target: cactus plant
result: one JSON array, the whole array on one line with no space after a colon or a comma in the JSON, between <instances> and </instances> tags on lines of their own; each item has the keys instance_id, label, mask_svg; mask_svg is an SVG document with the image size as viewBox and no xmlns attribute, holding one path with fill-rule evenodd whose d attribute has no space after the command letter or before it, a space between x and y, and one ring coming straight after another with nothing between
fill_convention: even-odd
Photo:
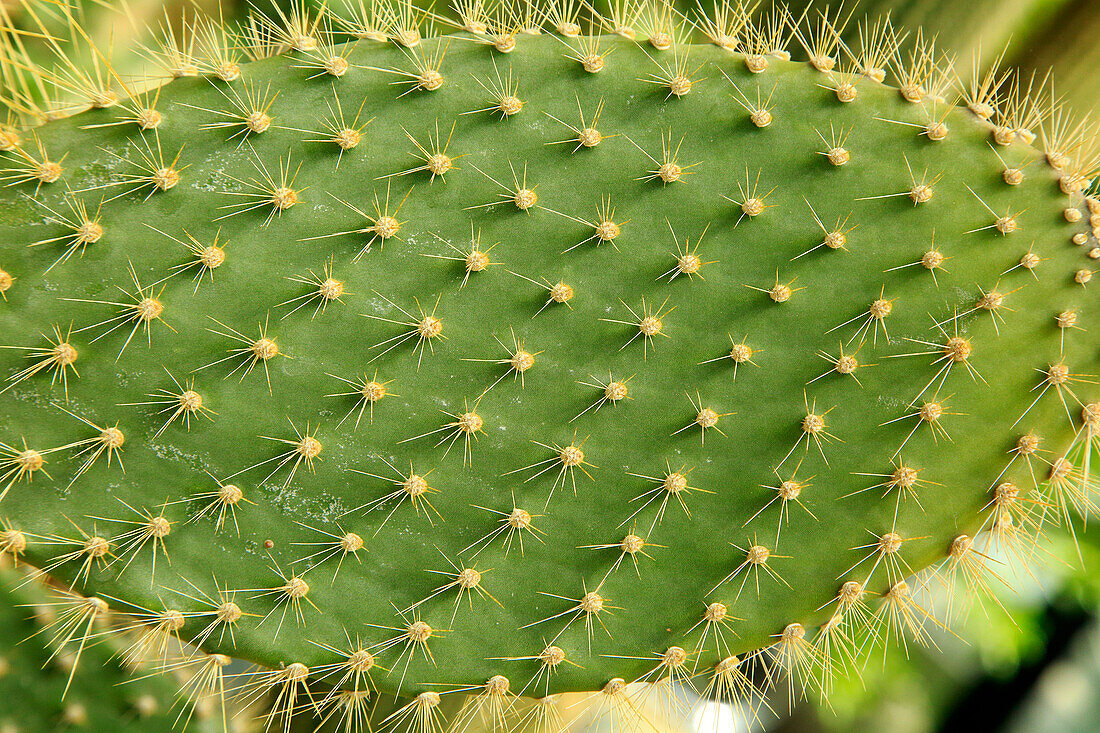
<instances>
[{"instance_id":1,"label":"cactus plant","mask_svg":"<svg viewBox=\"0 0 1100 733\"><path fill-rule=\"evenodd\" d=\"M1063 103L1086 110L1096 106L1097 97L1091 74L1098 61L1092 40L1100 17L1095 4L1084 0L1018 0L1008 3L960 3L941 0L872 0L859 3L851 14L836 15L844 41L858 43L860 26L888 14L901 35L920 39L924 43L934 39L934 45L942 51L959 59L982 65L999 61L1017 69L1019 74L1042 78L1052 73L1058 79L1058 97ZM789 4L792 14L814 16L819 11L813 2L794 2Z\"/></svg>"},{"instance_id":2,"label":"cactus plant","mask_svg":"<svg viewBox=\"0 0 1100 733\"><path fill-rule=\"evenodd\" d=\"M3 588L0 592L0 690L6 703L0 716L0 730L24 733L72 728L106 729L122 731L168 730L179 715L182 720L193 715L188 707L180 708L171 679L143 671L133 679L134 665L146 661L134 655L139 646L125 646L112 638L107 645L95 643L80 651L83 663L79 665L74 649L65 648L64 638L72 629L68 615L72 600L68 592L42 585L21 570L7 567L0 569ZM217 710L203 709L195 719L201 730L221 730L221 724L207 715ZM109 613L95 619L94 635L102 637Z\"/></svg>"},{"instance_id":3,"label":"cactus plant","mask_svg":"<svg viewBox=\"0 0 1100 733\"><path fill-rule=\"evenodd\" d=\"M38 68L20 62L19 35L7 31L8 102L26 124L5 129L0 409L3 544L75 590L109 597L151 625L182 617L172 632L209 654L237 655L269 668L244 690L274 689L272 724L305 707L361 723L374 690L410 699L384 721L391 727L442 724L441 698L471 694L448 722L458 730L483 717L497 727L555 719L538 704L527 714L513 699L591 690L598 714L629 723L639 696L661 695L670 719L681 713L680 689L756 704L756 687L827 696L831 679L891 645L921 643L1044 555L1043 530L1092 511L1099 426L1095 282L1097 202L1083 195L1097 170L1096 142L1051 93L991 74L958 80L949 61L901 51L888 23L870 27L862 47L839 44L829 20L808 28L779 8L757 17L727 2L687 20L667 4L623 3L581 28L576 4L459 4L460 28L446 34L412 5L351 2L331 14L297 5L231 31L208 20L188 29L199 41L161 47L158 88L114 75L104 50L89 68ZM949 609L934 609L926 595L939 584L955 590ZM26 79L59 92L41 100ZM802 39L811 61L789 60Z\"/></svg>"}]
</instances>

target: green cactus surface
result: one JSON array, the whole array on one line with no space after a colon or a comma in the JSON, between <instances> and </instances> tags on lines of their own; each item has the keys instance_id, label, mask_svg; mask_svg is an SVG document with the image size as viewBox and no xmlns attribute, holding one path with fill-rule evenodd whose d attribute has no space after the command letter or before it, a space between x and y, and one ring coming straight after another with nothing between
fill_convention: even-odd
<instances>
[{"instance_id":1,"label":"green cactus surface","mask_svg":"<svg viewBox=\"0 0 1100 733\"><path fill-rule=\"evenodd\" d=\"M1099 315L1085 163L1039 122L1061 119L1061 109L1039 99L957 94L935 68L905 96L876 79L873 48L824 72L759 44L665 43L639 19L637 37L516 33L430 35L411 47L364 38L346 43L305 22L285 53L245 63L231 82L205 72L126 99L120 79L102 82L122 96L28 129L13 129L0 169L0 266L7 275L0 310L0 510L9 540L23 532L26 559L79 591L123 599L116 610L184 613L183 640L275 669L285 689L304 664L315 681L406 694L470 690L535 696L604 688L611 679L654 681L705 674L734 654L824 692L830 675L886 644L923 642L952 616L926 599L932 585L957 583L961 607L1044 554L1041 530L1091 508L1098 426Z\"/></svg>"},{"instance_id":2,"label":"green cactus surface","mask_svg":"<svg viewBox=\"0 0 1100 733\"><path fill-rule=\"evenodd\" d=\"M0 694L5 702L0 717L0 729L8 733L30 733L70 729L133 731L169 731L180 712L175 696L176 687L169 679L156 675L141 675L123 664L125 648L117 644L95 644L85 650L83 664L76 666L75 649L59 648L58 617L65 614L64 595L29 580L26 574L8 567L0 570L3 586L0 618ZM221 730L220 724L201 723L200 729ZM94 625L96 633L102 633L106 617Z\"/></svg>"}]
</instances>

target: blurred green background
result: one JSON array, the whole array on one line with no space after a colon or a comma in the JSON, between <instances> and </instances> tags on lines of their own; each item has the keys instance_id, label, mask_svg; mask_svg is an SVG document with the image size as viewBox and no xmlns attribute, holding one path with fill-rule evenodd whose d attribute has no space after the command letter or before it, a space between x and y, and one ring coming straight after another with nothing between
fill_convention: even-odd
<instances>
[{"instance_id":1,"label":"blurred green background","mask_svg":"<svg viewBox=\"0 0 1100 733\"><path fill-rule=\"evenodd\" d=\"M765 721L768 730L789 732L838 731L885 731L907 733L1004 731L1010 733L1082 733L1100 731L1100 550L1098 533L1079 530L1084 568L1055 561L1016 582L1017 592L1002 594L1006 613L996 606L973 609L968 622L932 636L938 649L911 645L907 655L895 648L885 660L874 658L862 678L839 681L827 704L814 699L796 705L790 717L780 702L781 719ZM890 14L898 28L937 36L938 48L958 56L958 70L966 72L975 56L988 65L1004 51L1004 64L1028 76L1053 70L1056 93L1080 116L1100 106L1100 0L865 0L857 5L844 4L854 11L845 35L852 42L860 18ZM124 74L141 66L138 45L150 27L198 11L236 21L247 13L249 2L238 0L84 0L83 22L97 42L114 41L113 64ZM1076 558L1067 538L1054 536L1051 557ZM0 0L17 25L25 11L21 0ZM808 0L791 0L789 9L797 17L805 8ZM441 4L432 9L441 15L453 15ZM302 0L308 5L319 6L323 0ZM695 4L677 0L683 11ZM287 10L292 0L275 0ZM329 5L339 9L342 0L330 0ZM58 0L37 0L39 6ZM263 9L271 0L257 0Z\"/></svg>"}]
</instances>

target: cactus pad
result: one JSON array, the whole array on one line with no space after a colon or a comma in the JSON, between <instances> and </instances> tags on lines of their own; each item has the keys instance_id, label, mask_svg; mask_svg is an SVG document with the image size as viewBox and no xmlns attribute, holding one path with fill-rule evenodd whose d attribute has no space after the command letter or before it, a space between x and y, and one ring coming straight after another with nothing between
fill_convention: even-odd
<instances>
[{"instance_id":1,"label":"cactus pad","mask_svg":"<svg viewBox=\"0 0 1100 733\"><path fill-rule=\"evenodd\" d=\"M607 689L609 680L675 680L751 658L816 690L867 650L946 625L925 595L936 583L958 583L968 601L1038 553L1041 529L1092 507L1100 352L1085 169L1035 121L1057 108L969 93L970 111L934 70L902 93L877 81L873 53L855 53L828 73L746 40L737 50L680 41L665 49L658 12L632 42L618 34L576 37L496 31L425 37L412 47L365 38L344 45L308 23L283 26L288 53L244 63L229 82L210 71L17 132L3 160L0 348L0 516L26 539L25 557L75 588L124 599L121 609L184 613L183 639L274 668L285 686L306 679L404 694L478 689L491 696Z\"/></svg>"}]
</instances>

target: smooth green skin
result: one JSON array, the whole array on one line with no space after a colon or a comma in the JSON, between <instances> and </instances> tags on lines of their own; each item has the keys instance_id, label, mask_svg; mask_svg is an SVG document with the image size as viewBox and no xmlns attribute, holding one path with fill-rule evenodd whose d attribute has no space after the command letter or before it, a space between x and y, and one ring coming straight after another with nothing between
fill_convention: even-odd
<instances>
[{"instance_id":1,"label":"smooth green skin","mask_svg":"<svg viewBox=\"0 0 1100 733\"><path fill-rule=\"evenodd\" d=\"M863 82L858 102L841 106L818 73L800 64L777 62L762 76L749 76L738 56L693 46L690 63L704 79L682 100L638 79L658 70L641 49L618 39L601 75L585 75L556 38L523 38L507 57L465 40L450 40L441 90L400 97L391 76L357 68L335 83L344 109L373 117L362 146L345 154L337 172L335 146L301 141L314 136L279 128L249 139L269 169L292 147L303 201L263 228L264 211L212 222L236 198L221 192L253 169L227 132L196 129L215 117L177 103L224 109L224 98L204 79L174 81L161 93L163 151L190 165L177 189L148 198L128 196L104 206L107 235L83 255L42 274L58 250L21 245L60 233L25 197L32 187L5 188L3 267L19 277L0 310L5 344L32 345L55 323L93 324L114 310L58 298L113 299L131 261L145 285L187 259L181 248L143 225L209 241L220 226L229 258L208 283L177 276L162 291L167 327L154 323L151 348L139 333L116 364L123 333L90 344L91 331L73 336L82 356L67 409L125 430L125 473L102 461L66 490L76 464L52 454L46 477L14 485L1 510L15 525L38 534L75 535L65 516L91 531L91 516L127 517L119 499L149 509L214 488L204 469L221 478L279 454L283 447L256 436L294 437L289 424L317 426L324 449L313 475L302 467L285 490L286 468L260 487L261 468L235 478L255 504L238 510L241 533L213 531L213 522L182 523L198 505L169 505L171 567L161 556L151 588L148 546L124 574L94 570L87 587L149 606L201 607L161 588L190 592L183 578L204 589L280 586L262 542L285 573L323 537L296 524L358 532L368 545L333 578L335 558L306 574L312 585L301 628L290 611L273 641L283 606L240 592L236 600L253 616L211 648L267 664L336 662L310 640L345 647L344 630L370 644L398 635L396 614L448 580L431 572L474 562L457 553L498 526L496 517L470 504L510 511L512 491L547 536L505 556L499 539L475 560L497 604L480 596L457 610L453 588L420 608L426 622L450 631L430 642L434 665L418 655L373 678L383 690L409 693L506 674L518 691L538 669L538 662L497 659L536 655L570 617L520 629L574 605L543 592L576 598L599 583L619 551L577 548L620 541L635 498L655 485L630 475L693 467L689 504L691 518L672 500L637 575L628 558L600 588L614 610L599 617L589 648L582 618L556 640L578 666L561 664L548 691L596 689L612 677L637 678L672 643L694 648L705 603L722 599L736 616L733 651L759 649L789 622L819 623L844 574L892 524L894 496L844 495L879 482L853 473L885 473L913 419L887 426L934 375L933 356L886 358L925 349L902 338L935 339L932 321L972 307L980 287L1012 291L999 336L986 312L959 319L985 385L956 366L942 391L953 414L943 420L954 442L918 430L902 455L930 483L900 508L897 532L911 538L902 555L914 570L942 557L953 537L981 525L980 511L1019 434L1034 428L1052 452L1063 451L1073 433L1053 392L1010 430L1060 346L1054 314L1077 306L1085 330L1066 333L1065 357L1075 373L1096 373L1096 297L1071 279L1087 262L1061 214L1068 201L1040 160L1017 189L1005 185L985 128L961 112L949 116L950 138L933 144L912 128L874 119L923 121L927 113L886 88ZM261 368L241 380L226 364L197 372L195 384L217 416L151 436L164 421L152 408L126 407L190 371L224 356L233 343L209 332L212 317L250 336L270 312L270 330L288 357L271 364L271 396ZM416 185L400 213L403 238L352 263L363 238L300 239L367 225L326 192L370 210L372 194L386 195L380 176L411 168L403 126L421 140L437 121L443 135L458 120L449 153L465 155L443 182L419 173L392 179L394 202ZM839 440L793 454L780 473L813 479L801 498L817 519L794 505L772 566L790 587L764 576L736 596L740 579L706 594L740 563L753 536L774 550L778 503L742 527L774 494L774 466L799 438L805 390ZM91 433L55 406L65 394L41 375L0 397L0 439L48 448ZM115 114L98 110L39 130L50 152L68 151L66 178L75 189L108 180L110 159L99 146L122 152L130 128L79 129ZM538 356L522 387L507 376L478 405L486 425L465 468L460 444L447 454L430 438L398 443L442 426L507 368L465 358L503 358L510 327ZM544 206L586 219L609 193L624 227L615 247L590 243L562 255L591 230L543 209L521 214L509 205L466 211L499 193L473 166L509 183L508 161L527 172ZM281 93L271 109L278 126L312 129L334 86L277 57L245 68L251 81ZM825 332L864 311L881 290L895 302L888 333L859 351L861 384L835 374L805 386L831 367L817 352L833 352L857 327ZM429 475L440 520L433 527L405 502L381 529L386 511L345 513L395 488L349 469L388 474L382 458ZM374 291L408 309L436 302L446 338L417 365L410 343L371 363L376 345L402 329L362 316L400 317ZM577 436L594 468L548 500L553 471L529 482L506 473L554 456L531 442L564 444ZM329 257L350 293L312 320L310 306L282 321L278 304L309 290L284 278L320 269ZM335 426L354 400L323 396L345 389L329 375L373 377L375 368L396 395L376 404L373 424ZM516 75L526 107L515 118L458 114L490 104L471 76L490 77L493 60ZM694 174L673 186L637 180L653 165L625 137L659 157L661 132L668 124ZM451 253L431 232L464 247L473 221L498 262L460 289L462 263L420 256ZM637 309L641 300L675 307L647 358L631 327L598 320L629 317L618 298ZM589 150L546 144L571 134L543 112L575 122L578 97L587 116L603 98L602 133L618 135ZM704 279L659 280L674 264L666 217L691 243L710 222L701 252ZM600 395L579 383L610 370L631 380L631 400L568 422ZM792 258L822 241L803 196L828 225L852 213L849 249ZM775 123L762 131L751 126L716 66L734 78L750 98L773 96ZM736 182L749 168L772 206L760 218L738 222ZM905 196L863 201L854 199L909 190L905 161L939 180L933 202L916 208ZM554 304L532 319L547 295L505 269L574 286L573 310ZM671 436L695 417L686 392L728 415L702 445L697 428ZM820 155L830 125L850 129L851 164L835 169ZM408 66L400 50L362 42L350 58L360 66ZM998 211L1024 209L1016 235L972 232L994 220L963 184ZM919 260L933 232L949 260L938 284L920 267L883 271ZM699 362L729 353L728 333L760 350L754 366ZM777 272L801 289L782 306L746 286L771 287ZM1014 265L1033 242L1042 258L1037 280ZM1031 160L1037 152L1021 147L999 151L1009 162ZM41 563L58 550L33 543L28 554ZM8 374L24 364L18 352L0 354ZM657 507L638 516L639 534L647 534ZM1030 485L1020 460L1005 477ZM400 646L379 656L382 666L396 665ZM1078 384L1078 396L1095 399L1096 386ZM886 577L880 567L870 585L881 592ZM59 186L40 194L56 206Z\"/></svg>"},{"instance_id":2,"label":"smooth green skin","mask_svg":"<svg viewBox=\"0 0 1100 733\"><path fill-rule=\"evenodd\" d=\"M170 678L146 675L138 679L111 657L118 647L101 639L85 649L64 701L62 695L69 677L68 669L49 659L53 651L50 640L54 631L43 627L35 617L35 604L49 604L55 601L39 584L25 585L26 576L7 567L0 569L0 657L5 663L5 673L0 674L0 699L5 700L0 716L0 729L28 733L66 729L83 729L99 731L171 731L179 709L173 709L176 689ZM64 712L71 705L81 705L87 713L87 723L82 726L65 723ZM144 696L151 696L157 701L158 711L146 717L139 713L135 701ZM197 731L206 729L208 724L196 718ZM44 605L43 609L57 612L57 606ZM64 652L75 653L75 647Z\"/></svg>"}]
</instances>

